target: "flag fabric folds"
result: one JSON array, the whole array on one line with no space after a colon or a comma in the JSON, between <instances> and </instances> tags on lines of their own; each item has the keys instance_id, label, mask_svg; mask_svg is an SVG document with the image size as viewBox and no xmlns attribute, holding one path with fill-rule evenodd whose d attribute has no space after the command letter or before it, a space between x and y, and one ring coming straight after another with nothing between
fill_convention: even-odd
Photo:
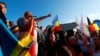
<instances>
[{"instance_id":1,"label":"flag fabric folds","mask_svg":"<svg viewBox=\"0 0 100 56\"><path fill-rule=\"evenodd\" d=\"M61 30L62 29L59 21L58 20L58 16L57 14L52 22L53 26L53 31L56 32Z\"/></svg>"},{"instance_id":2,"label":"flag fabric folds","mask_svg":"<svg viewBox=\"0 0 100 56\"><path fill-rule=\"evenodd\" d=\"M0 45L3 55L4 56L9 56L15 46L17 45L18 41L17 39L13 34L7 27L0 18ZM20 45L20 47L21 47L21 46Z\"/></svg>"},{"instance_id":3,"label":"flag fabric folds","mask_svg":"<svg viewBox=\"0 0 100 56\"><path fill-rule=\"evenodd\" d=\"M0 53L4 53L1 55L6 56L20 56L18 55L27 56L33 56L31 54L35 52L33 51L30 52L29 49L31 46L32 43L33 45L34 37L34 33L33 29L34 31L33 23L27 32L26 31L21 40L18 40L16 36L15 38L15 36L7 27L2 21L1 19L0 21L0 44L1 48L0 51L3 51ZM33 22L33 21L32 20L32 22ZM28 54L27 55L27 53L28 53Z\"/></svg>"},{"instance_id":4,"label":"flag fabric folds","mask_svg":"<svg viewBox=\"0 0 100 56\"><path fill-rule=\"evenodd\" d=\"M2 49L0 45L0 56L3 56Z\"/></svg>"},{"instance_id":5,"label":"flag fabric folds","mask_svg":"<svg viewBox=\"0 0 100 56\"><path fill-rule=\"evenodd\" d=\"M22 55L22 56L25 55L25 56L34 56L32 55L34 53L34 51L30 50L30 47L33 48L30 46L28 51L27 50L25 50L25 48L19 48L19 44L22 44L23 45L23 47L28 47L29 45L33 43L34 40L34 31L33 30L34 30L34 27L33 27L33 20L31 21L32 22L29 29L28 29L28 31L25 32L25 34L22 36L22 39L18 41L19 44L17 44L17 46L14 48L14 50L12 51L11 56L14 56L16 54L16 56L18 55ZM27 49L27 48L26 49Z\"/></svg>"},{"instance_id":6,"label":"flag fabric folds","mask_svg":"<svg viewBox=\"0 0 100 56\"><path fill-rule=\"evenodd\" d=\"M89 24L89 28L91 32L94 32L95 30L95 28L92 23L90 26Z\"/></svg>"},{"instance_id":7,"label":"flag fabric folds","mask_svg":"<svg viewBox=\"0 0 100 56\"><path fill-rule=\"evenodd\" d=\"M98 21L97 24L100 29L100 21Z\"/></svg>"},{"instance_id":8,"label":"flag fabric folds","mask_svg":"<svg viewBox=\"0 0 100 56\"><path fill-rule=\"evenodd\" d=\"M87 20L89 27L90 32L94 32L100 30L100 21L94 22L96 23L91 23L90 19L89 18L88 16L87 19Z\"/></svg>"},{"instance_id":9,"label":"flag fabric folds","mask_svg":"<svg viewBox=\"0 0 100 56\"><path fill-rule=\"evenodd\" d=\"M91 32L92 32L100 30L100 21L97 22L89 25L89 28Z\"/></svg>"}]
</instances>

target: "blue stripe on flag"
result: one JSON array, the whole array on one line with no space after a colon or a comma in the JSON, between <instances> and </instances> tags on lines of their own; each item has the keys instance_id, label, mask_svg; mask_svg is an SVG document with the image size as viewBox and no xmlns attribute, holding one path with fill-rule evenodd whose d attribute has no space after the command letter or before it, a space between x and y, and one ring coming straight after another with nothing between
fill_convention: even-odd
<instances>
[{"instance_id":1,"label":"blue stripe on flag","mask_svg":"<svg viewBox=\"0 0 100 56\"><path fill-rule=\"evenodd\" d=\"M2 49L0 45L0 56L3 56Z\"/></svg>"},{"instance_id":2,"label":"blue stripe on flag","mask_svg":"<svg viewBox=\"0 0 100 56\"><path fill-rule=\"evenodd\" d=\"M100 21L98 21L97 24L100 29Z\"/></svg>"},{"instance_id":3,"label":"blue stripe on flag","mask_svg":"<svg viewBox=\"0 0 100 56\"><path fill-rule=\"evenodd\" d=\"M58 17L57 14L52 22L53 26L56 22L57 20L58 22Z\"/></svg>"},{"instance_id":4,"label":"blue stripe on flag","mask_svg":"<svg viewBox=\"0 0 100 56\"><path fill-rule=\"evenodd\" d=\"M4 56L9 56L13 49L14 47L15 49L16 44L17 46L18 41L16 37L14 35L8 28L2 21L0 18L0 45L2 49L3 55Z\"/></svg>"}]
</instances>

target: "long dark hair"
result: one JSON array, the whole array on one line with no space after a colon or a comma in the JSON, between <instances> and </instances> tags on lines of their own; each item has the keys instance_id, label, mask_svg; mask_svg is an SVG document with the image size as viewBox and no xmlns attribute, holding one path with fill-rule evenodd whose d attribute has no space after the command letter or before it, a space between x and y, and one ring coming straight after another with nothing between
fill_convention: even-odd
<instances>
[{"instance_id":1,"label":"long dark hair","mask_svg":"<svg viewBox=\"0 0 100 56\"><path fill-rule=\"evenodd\" d=\"M4 6L7 8L6 4L4 2L0 2L0 4L6 5ZM1 10L1 6L0 8Z\"/></svg>"}]
</instances>

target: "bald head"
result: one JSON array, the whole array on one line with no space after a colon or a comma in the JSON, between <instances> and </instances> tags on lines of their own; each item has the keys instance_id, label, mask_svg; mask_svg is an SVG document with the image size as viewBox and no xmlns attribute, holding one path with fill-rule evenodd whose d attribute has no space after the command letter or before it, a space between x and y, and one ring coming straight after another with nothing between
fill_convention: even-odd
<instances>
[{"instance_id":1,"label":"bald head","mask_svg":"<svg viewBox=\"0 0 100 56\"><path fill-rule=\"evenodd\" d=\"M27 10L24 14L25 19L29 20L35 17L32 16L32 13L28 11Z\"/></svg>"}]
</instances>

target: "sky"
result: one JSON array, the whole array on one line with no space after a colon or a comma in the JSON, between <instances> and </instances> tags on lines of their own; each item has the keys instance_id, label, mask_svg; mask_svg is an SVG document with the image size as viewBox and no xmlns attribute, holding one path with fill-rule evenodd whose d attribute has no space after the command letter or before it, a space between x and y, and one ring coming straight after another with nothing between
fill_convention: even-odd
<instances>
[{"instance_id":1,"label":"sky","mask_svg":"<svg viewBox=\"0 0 100 56\"><path fill-rule=\"evenodd\" d=\"M84 22L87 23L87 18L86 20L87 16L90 18L91 22L92 21L96 19L100 19L100 0L0 0L1 1L5 2L7 6L7 10L6 17L8 20L12 21L16 24L18 23L16 23L18 19L18 18L23 17L23 15L25 11L29 11L33 13L31 14L38 17L43 16L44 16L50 13L51 15L51 17L48 17L48 18L44 20L39 23L39 26L43 26L44 29L47 25L51 25L53 20L57 14L58 16L59 22L62 24L67 23L76 22L76 17L80 22L81 17L82 17Z\"/></svg>"}]
</instances>

